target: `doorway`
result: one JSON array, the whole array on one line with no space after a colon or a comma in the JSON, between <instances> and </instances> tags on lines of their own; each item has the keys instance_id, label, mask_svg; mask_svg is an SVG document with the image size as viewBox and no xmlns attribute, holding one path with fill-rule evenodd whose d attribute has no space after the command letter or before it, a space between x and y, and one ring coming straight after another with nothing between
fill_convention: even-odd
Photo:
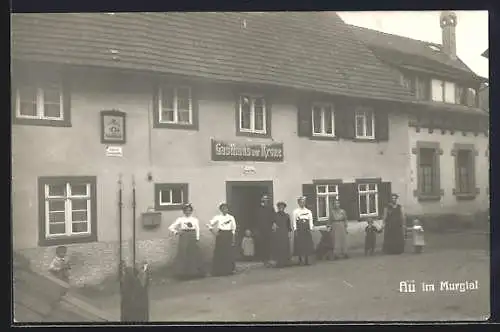
<instances>
[{"instance_id":1,"label":"doorway","mask_svg":"<svg viewBox=\"0 0 500 332\"><path fill-rule=\"evenodd\" d=\"M235 218L237 224L236 239L236 244L239 248L246 229L250 229L253 233L256 226L257 218L257 212L263 195L268 195L271 199L271 204L273 204L273 181L226 181L226 189L227 201L230 212Z\"/></svg>"}]
</instances>

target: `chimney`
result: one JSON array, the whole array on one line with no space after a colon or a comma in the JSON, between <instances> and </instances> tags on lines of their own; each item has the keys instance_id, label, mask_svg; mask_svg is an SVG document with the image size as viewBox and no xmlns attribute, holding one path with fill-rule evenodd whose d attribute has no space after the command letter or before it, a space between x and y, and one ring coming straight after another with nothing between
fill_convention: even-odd
<instances>
[{"instance_id":1,"label":"chimney","mask_svg":"<svg viewBox=\"0 0 500 332\"><path fill-rule=\"evenodd\" d=\"M457 18L455 13L451 11L443 11L440 16L440 24L442 31L442 37L443 51L447 54L454 59L457 57L456 52L456 32Z\"/></svg>"}]
</instances>

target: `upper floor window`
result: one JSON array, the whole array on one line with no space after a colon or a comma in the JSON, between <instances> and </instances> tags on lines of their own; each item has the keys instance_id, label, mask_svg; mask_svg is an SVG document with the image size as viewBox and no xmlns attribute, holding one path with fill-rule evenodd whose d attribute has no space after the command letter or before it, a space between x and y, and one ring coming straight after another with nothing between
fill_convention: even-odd
<instances>
[{"instance_id":1,"label":"upper floor window","mask_svg":"<svg viewBox=\"0 0 500 332\"><path fill-rule=\"evenodd\" d=\"M318 220L323 221L328 219L330 214L330 210L333 208L334 204L333 204L335 200L338 200L339 196L339 188L337 184L326 184L324 185L316 185L316 198L317 216Z\"/></svg>"},{"instance_id":2,"label":"upper floor window","mask_svg":"<svg viewBox=\"0 0 500 332\"><path fill-rule=\"evenodd\" d=\"M376 217L379 213L378 208L379 204L378 199L379 199L378 194L378 183L371 183L367 184L358 184L359 206L359 217Z\"/></svg>"},{"instance_id":3,"label":"upper floor window","mask_svg":"<svg viewBox=\"0 0 500 332\"><path fill-rule=\"evenodd\" d=\"M264 98L261 96L241 95L239 101L239 132L243 133L266 134L267 124L266 104Z\"/></svg>"},{"instance_id":4,"label":"upper floor window","mask_svg":"<svg viewBox=\"0 0 500 332\"><path fill-rule=\"evenodd\" d=\"M96 203L95 184L96 182L94 177L75 177L67 178L45 177L39 179L41 212L40 243L43 245L48 245L96 240Z\"/></svg>"},{"instance_id":5,"label":"upper floor window","mask_svg":"<svg viewBox=\"0 0 500 332\"><path fill-rule=\"evenodd\" d=\"M14 123L21 124L47 125L60 126L70 126L69 102L69 98L65 98L65 93L61 85L62 84L49 82L39 83L27 83L21 82L16 84L13 90L13 101Z\"/></svg>"},{"instance_id":6,"label":"upper floor window","mask_svg":"<svg viewBox=\"0 0 500 332\"><path fill-rule=\"evenodd\" d=\"M159 122L167 124L192 125L193 121L193 110L192 103L191 88L187 87L180 87L164 86L160 88L159 95Z\"/></svg>"},{"instance_id":7,"label":"upper floor window","mask_svg":"<svg viewBox=\"0 0 500 332\"><path fill-rule=\"evenodd\" d=\"M356 138L363 139L375 139L375 119L373 111L364 109L365 110L357 110L355 114L355 134Z\"/></svg>"},{"instance_id":8,"label":"upper floor window","mask_svg":"<svg viewBox=\"0 0 500 332\"><path fill-rule=\"evenodd\" d=\"M434 101L450 103L455 103L456 99L455 95L456 91L455 83L436 79L432 79L431 83L432 89L431 88L432 94L432 100Z\"/></svg>"},{"instance_id":9,"label":"upper floor window","mask_svg":"<svg viewBox=\"0 0 500 332\"><path fill-rule=\"evenodd\" d=\"M318 136L335 136L335 121L334 110L333 105L329 104L325 104L315 103L312 107L312 121L313 135Z\"/></svg>"}]
</instances>

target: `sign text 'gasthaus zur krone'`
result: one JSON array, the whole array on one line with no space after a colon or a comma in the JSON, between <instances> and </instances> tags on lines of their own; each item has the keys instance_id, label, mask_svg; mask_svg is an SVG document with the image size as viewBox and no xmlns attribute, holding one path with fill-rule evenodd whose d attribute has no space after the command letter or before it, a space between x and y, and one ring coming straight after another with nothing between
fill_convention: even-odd
<instances>
[{"instance_id":1,"label":"sign text 'gasthaus zur krone'","mask_svg":"<svg viewBox=\"0 0 500 332\"><path fill-rule=\"evenodd\" d=\"M283 148L283 143L247 143L243 142L239 143L216 140L212 140L212 161L247 161L270 162L282 162L284 157Z\"/></svg>"}]
</instances>

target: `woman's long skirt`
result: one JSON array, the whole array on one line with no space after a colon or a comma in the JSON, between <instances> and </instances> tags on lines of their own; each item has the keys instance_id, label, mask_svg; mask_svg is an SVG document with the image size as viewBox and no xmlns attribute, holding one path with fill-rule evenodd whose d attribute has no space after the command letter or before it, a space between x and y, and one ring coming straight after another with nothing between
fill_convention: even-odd
<instances>
[{"instance_id":1,"label":"woman's long skirt","mask_svg":"<svg viewBox=\"0 0 500 332\"><path fill-rule=\"evenodd\" d=\"M233 246L233 235L232 231L219 230L216 237L214 253L213 255L212 274L214 276L226 276L232 274L234 270L235 266L235 250Z\"/></svg>"},{"instance_id":2,"label":"woman's long skirt","mask_svg":"<svg viewBox=\"0 0 500 332\"><path fill-rule=\"evenodd\" d=\"M334 254L337 255L347 255L347 233L345 225L343 222L334 222L332 225L332 229L334 237L334 242L333 240L334 248Z\"/></svg>"},{"instance_id":3,"label":"woman's long skirt","mask_svg":"<svg viewBox=\"0 0 500 332\"><path fill-rule=\"evenodd\" d=\"M289 233L287 229L278 229L273 233L272 250L272 257L276 263L276 267L280 267L289 266L291 257L290 242Z\"/></svg>"},{"instance_id":4,"label":"woman's long skirt","mask_svg":"<svg viewBox=\"0 0 500 332\"><path fill-rule=\"evenodd\" d=\"M177 278L182 279L187 279L201 277L205 276L204 264L200 248L196 239L196 235L195 231L181 231L179 238L178 250L174 264L174 273Z\"/></svg>"},{"instance_id":5,"label":"woman's long skirt","mask_svg":"<svg viewBox=\"0 0 500 332\"><path fill-rule=\"evenodd\" d=\"M314 254L314 245L311 232L309 228L309 224L305 222L301 223L297 223L297 228L295 232L294 245L294 255L299 257L310 256Z\"/></svg>"},{"instance_id":6,"label":"woman's long skirt","mask_svg":"<svg viewBox=\"0 0 500 332\"><path fill-rule=\"evenodd\" d=\"M404 252L405 242L402 223L394 223L387 222L386 227L385 225L384 233L383 252L387 254L401 254Z\"/></svg>"}]
</instances>

